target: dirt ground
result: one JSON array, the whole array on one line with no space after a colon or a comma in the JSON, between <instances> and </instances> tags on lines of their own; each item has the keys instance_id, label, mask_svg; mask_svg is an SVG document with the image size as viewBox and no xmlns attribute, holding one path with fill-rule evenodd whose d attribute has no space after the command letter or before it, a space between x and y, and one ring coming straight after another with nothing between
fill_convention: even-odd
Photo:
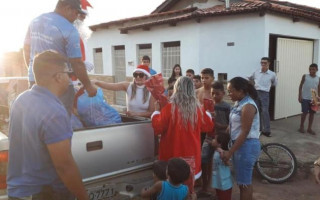
<instances>
[{"instance_id":1,"label":"dirt ground","mask_svg":"<svg viewBox=\"0 0 320 200\"><path fill-rule=\"evenodd\" d=\"M264 180L255 172L253 176L253 187L254 192L253 194L254 200L320 200L320 185L315 184L314 177L313 179L313 175L309 170L309 173L299 171L292 179L285 183L281 184L271 184ZM232 200L239 200L239 188L235 185L232 192ZM215 198L205 197L199 198L197 199L201 200L211 200Z\"/></svg>"},{"instance_id":2,"label":"dirt ground","mask_svg":"<svg viewBox=\"0 0 320 200\"><path fill-rule=\"evenodd\" d=\"M296 175L292 179L285 183L281 184L271 184L265 181L254 171L253 179L254 195L253 193L254 200L320 200L320 185L316 185L314 179L311 168L314 160L319 157L320 151L320 113L315 116L314 130L318 133L314 136L297 132L297 128L299 123L299 116L271 122L273 136L270 138L262 137L260 138L263 143L278 142L286 145L293 151L297 158L299 167ZM239 200L239 190L236 184L233 188L232 200ZM7 125L0 124L0 130L7 135ZM208 200L214 198L199 198L199 200Z\"/></svg>"}]
</instances>

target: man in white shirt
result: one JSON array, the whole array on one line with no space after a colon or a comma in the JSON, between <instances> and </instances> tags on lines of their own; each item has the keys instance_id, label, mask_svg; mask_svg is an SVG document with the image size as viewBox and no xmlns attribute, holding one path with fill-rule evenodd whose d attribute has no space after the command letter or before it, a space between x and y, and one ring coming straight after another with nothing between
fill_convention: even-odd
<instances>
[{"instance_id":1,"label":"man in white shirt","mask_svg":"<svg viewBox=\"0 0 320 200\"><path fill-rule=\"evenodd\" d=\"M261 69L259 69L252 73L252 75L248 77L250 81L254 81L254 84L258 94L258 100L259 98L258 105L259 109L260 107L260 125L261 133L269 138L271 134L270 130L270 126L269 105L269 96L270 88L277 85L277 79L276 74L272 71L269 70L270 60L268 57L264 57L262 58L261 59Z\"/></svg>"}]
</instances>

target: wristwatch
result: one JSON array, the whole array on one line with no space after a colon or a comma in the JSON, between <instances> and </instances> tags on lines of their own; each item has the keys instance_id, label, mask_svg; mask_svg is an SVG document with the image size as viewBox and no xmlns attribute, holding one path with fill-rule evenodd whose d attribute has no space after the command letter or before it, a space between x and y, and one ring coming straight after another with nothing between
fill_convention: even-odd
<instances>
[{"instance_id":1,"label":"wristwatch","mask_svg":"<svg viewBox=\"0 0 320 200\"><path fill-rule=\"evenodd\" d=\"M320 158L318 159L314 162L314 166L316 166L320 167Z\"/></svg>"}]
</instances>

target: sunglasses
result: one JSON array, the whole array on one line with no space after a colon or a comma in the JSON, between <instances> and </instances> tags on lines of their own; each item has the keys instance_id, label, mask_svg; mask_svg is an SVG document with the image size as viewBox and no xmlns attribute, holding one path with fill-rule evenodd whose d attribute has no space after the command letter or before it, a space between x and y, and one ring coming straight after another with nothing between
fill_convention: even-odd
<instances>
[{"instance_id":1,"label":"sunglasses","mask_svg":"<svg viewBox=\"0 0 320 200\"><path fill-rule=\"evenodd\" d=\"M133 77L135 78L140 77L138 78L142 78L146 75L143 73L135 73L137 72L133 73Z\"/></svg>"}]
</instances>

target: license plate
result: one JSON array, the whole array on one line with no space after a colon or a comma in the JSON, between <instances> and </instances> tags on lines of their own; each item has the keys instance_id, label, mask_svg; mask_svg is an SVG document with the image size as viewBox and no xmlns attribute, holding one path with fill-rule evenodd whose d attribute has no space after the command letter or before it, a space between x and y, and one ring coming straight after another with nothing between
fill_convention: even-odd
<instances>
[{"instance_id":1,"label":"license plate","mask_svg":"<svg viewBox=\"0 0 320 200\"><path fill-rule=\"evenodd\" d=\"M103 186L91 187L93 188L88 188L87 193L88 191L89 199L92 200L101 200L106 199L112 197L116 195L116 193L114 185L101 185Z\"/></svg>"}]
</instances>

